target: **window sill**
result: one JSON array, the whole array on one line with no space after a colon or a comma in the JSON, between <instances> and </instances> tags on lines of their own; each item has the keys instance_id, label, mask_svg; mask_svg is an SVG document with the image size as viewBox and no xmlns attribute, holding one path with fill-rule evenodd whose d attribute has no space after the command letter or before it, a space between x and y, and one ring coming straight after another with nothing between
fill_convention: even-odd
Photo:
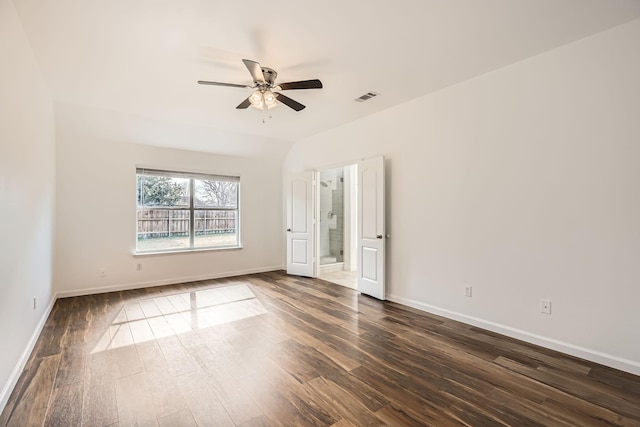
<instances>
[{"instance_id":1,"label":"window sill","mask_svg":"<svg viewBox=\"0 0 640 427\"><path fill-rule=\"evenodd\" d=\"M243 249L243 246L237 246L222 247L208 248L195 249L179 250L174 250L151 252L133 252L131 256L138 257L158 256L165 255L188 254L207 252L226 251L230 251Z\"/></svg>"}]
</instances>

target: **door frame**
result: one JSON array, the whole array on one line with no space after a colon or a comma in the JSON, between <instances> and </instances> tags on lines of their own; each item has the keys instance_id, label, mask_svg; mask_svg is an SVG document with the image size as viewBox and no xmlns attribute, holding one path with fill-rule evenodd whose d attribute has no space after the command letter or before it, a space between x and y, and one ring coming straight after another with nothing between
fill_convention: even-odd
<instances>
[{"instance_id":1,"label":"door frame","mask_svg":"<svg viewBox=\"0 0 640 427\"><path fill-rule=\"evenodd\" d=\"M359 175L358 164L363 161L378 157L383 157L384 170L386 168L386 164L388 160L384 155L379 155L361 159L340 162L334 164L324 165L303 171L297 173L312 172L312 190L313 204L312 209L313 221L312 219L314 240L313 245L313 274L311 277L316 278L319 276L320 268L320 252L319 225L318 221L319 217L319 187L320 171L325 170L355 166L356 177ZM384 214L384 238L385 242L389 237L389 229L387 226L389 219L388 213L389 211L387 204L388 199L385 195ZM386 249L383 264L384 281L386 282L387 271L387 252ZM359 227L361 213L357 211L356 224L356 228ZM385 171L385 178L383 181L383 185L386 189L388 176ZM357 251L356 258L360 257L359 247ZM358 266L356 270L359 274L359 266L360 262L358 261ZM289 175L287 178L288 181L292 175ZM288 232L285 232L288 241ZM355 290L359 292L359 290L356 286Z\"/></svg>"},{"instance_id":2,"label":"door frame","mask_svg":"<svg viewBox=\"0 0 640 427\"><path fill-rule=\"evenodd\" d=\"M320 187L319 189L320 181L320 175L321 171L342 168L346 168L354 166L356 171L355 176L350 179L357 179L357 165L359 161L357 159L356 161L344 162L331 166L325 166L314 169L314 181L315 203L315 216L316 220L315 225L315 252L316 256L315 263L315 273L314 277L319 277L321 265L320 254ZM357 252L349 254L351 258L356 257L357 259ZM351 210L352 212L356 209L354 205ZM351 271L357 271L357 261L356 263L356 270L348 270ZM355 200L353 204L357 205L357 200ZM357 286L351 289L357 290ZM345 237L344 242L348 241Z\"/></svg>"},{"instance_id":3,"label":"door frame","mask_svg":"<svg viewBox=\"0 0 640 427\"><path fill-rule=\"evenodd\" d=\"M360 174L358 166L361 162L381 157L383 164L383 169L386 169L386 164L388 160L384 155L378 155L365 158L320 166L313 169L314 173L315 211L316 222L315 223L315 251L316 255L315 262L315 277L319 277L321 268L320 261L320 227L319 223L320 195L320 191L319 187L321 171L339 168L345 168L353 166L355 173L353 179L358 180ZM384 217L383 232L383 245L386 246L386 241L389 237L387 224L389 220L387 202L388 200L385 195L383 219ZM362 217L362 213L357 211L358 200L356 199L352 208L356 213L356 232L354 237L357 242L358 239L358 231ZM350 255L355 258L356 270L359 280L361 250L359 245L355 252ZM385 249L383 264L383 282L386 282L387 252ZM383 186L383 192L386 193L387 181L386 173L384 173ZM356 282L354 290L361 292Z\"/></svg>"}]
</instances>

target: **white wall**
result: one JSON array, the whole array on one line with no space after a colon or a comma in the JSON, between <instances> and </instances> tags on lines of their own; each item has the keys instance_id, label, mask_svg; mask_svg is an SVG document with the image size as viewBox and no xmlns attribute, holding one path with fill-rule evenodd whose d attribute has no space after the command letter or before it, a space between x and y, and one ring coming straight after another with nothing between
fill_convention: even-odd
<instances>
[{"instance_id":1,"label":"white wall","mask_svg":"<svg viewBox=\"0 0 640 427\"><path fill-rule=\"evenodd\" d=\"M469 322L640 374L640 188L640 20L629 23L333 130L297 142L285 160L285 173L324 167L381 154L388 158L388 249L387 276L390 299ZM539 313L540 298L552 300L552 316ZM463 286L473 285L473 298L463 298Z\"/></svg>"},{"instance_id":2,"label":"white wall","mask_svg":"<svg viewBox=\"0 0 640 427\"><path fill-rule=\"evenodd\" d=\"M51 264L52 253L55 173L54 168L54 119L51 99L43 83L39 70L12 3L6 0L0 0L0 108L0 352L0 413L4 406L21 370L45 315L53 298ZM33 308L33 297L37 298L37 309Z\"/></svg>"},{"instance_id":3,"label":"white wall","mask_svg":"<svg viewBox=\"0 0 640 427\"><path fill-rule=\"evenodd\" d=\"M225 276L281 268L283 263L282 228L282 159L225 156L141 145L129 141L100 139L63 114L64 118L58 120L56 150L57 192L56 250L54 284L59 295L72 295ZM241 226L243 249L133 257L135 242L136 183L135 174L136 165L166 169L225 174L239 174L241 178ZM106 277L99 277L98 270L105 268ZM136 263L143 263L142 271L136 271Z\"/></svg>"}]
</instances>

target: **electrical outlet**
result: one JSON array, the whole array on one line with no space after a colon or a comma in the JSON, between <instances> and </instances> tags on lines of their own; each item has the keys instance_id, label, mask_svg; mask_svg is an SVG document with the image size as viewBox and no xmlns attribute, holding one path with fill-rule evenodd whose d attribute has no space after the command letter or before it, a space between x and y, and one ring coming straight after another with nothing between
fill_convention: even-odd
<instances>
[{"instance_id":1,"label":"electrical outlet","mask_svg":"<svg viewBox=\"0 0 640 427\"><path fill-rule=\"evenodd\" d=\"M464 296L467 297L472 297L472 286L465 286L464 289Z\"/></svg>"},{"instance_id":2,"label":"electrical outlet","mask_svg":"<svg viewBox=\"0 0 640 427\"><path fill-rule=\"evenodd\" d=\"M551 314L551 301L549 300L541 299L540 302L540 312L546 314Z\"/></svg>"},{"instance_id":3,"label":"electrical outlet","mask_svg":"<svg viewBox=\"0 0 640 427\"><path fill-rule=\"evenodd\" d=\"M99 277L106 277L106 272L104 268L100 268L102 269L99 269Z\"/></svg>"},{"instance_id":4,"label":"electrical outlet","mask_svg":"<svg viewBox=\"0 0 640 427\"><path fill-rule=\"evenodd\" d=\"M141 263L137 263L136 268L136 270L141 271L143 268L143 264Z\"/></svg>"}]
</instances>

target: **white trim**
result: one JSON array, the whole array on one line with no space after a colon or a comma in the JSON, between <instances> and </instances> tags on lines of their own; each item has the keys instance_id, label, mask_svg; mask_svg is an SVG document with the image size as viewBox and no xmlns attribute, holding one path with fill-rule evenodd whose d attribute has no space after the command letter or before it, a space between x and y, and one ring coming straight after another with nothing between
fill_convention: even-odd
<instances>
[{"instance_id":1,"label":"white trim","mask_svg":"<svg viewBox=\"0 0 640 427\"><path fill-rule=\"evenodd\" d=\"M198 173L164 169L141 168L139 166L136 170L136 176L160 176L172 178L172 177L188 179L208 180L226 182L240 182L240 176L236 175L224 175L208 173Z\"/></svg>"},{"instance_id":2,"label":"white trim","mask_svg":"<svg viewBox=\"0 0 640 427\"><path fill-rule=\"evenodd\" d=\"M48 318L57 299L57 295L54 295L43 313L35 329L22 354L8 379L0 393L0 414L4 410L11 394L13 391L25 367Z\"/></svg>"},{"instance_id":3,"label":"white trim","mask_svg":"<svg viewBox=\"0 0 640 427\"><path fill-rule=\"evenodd\" d=\"M179 250L153 251L155 252L132 252L132 257L141 257L163 255L185 254L206 252L219 251L224 251L239 250L245 248L241 245L236 246L227 246L215 247L199 248Z\"/></svg>"},{"instance_id":4,"label":"white trim","mask_svg":"<svg viewBox=\"0 0 640 427\"><path fill-rule=\"evenodd\" d=\"M438 307L395 295L387 295L388 300L430 313L458 321L530 343L590 361L634 374L640 376L640 363L587 348L564 342L504 325Z\"/></svg>"},{"instance_id":5,"label":"white trim","mask_svg":"<svg viewBox=\"0 0 640 427\"><path fill-rule=\"evenodd\" d=\"M242 181L242 175L236 171L235 172L229 171L222 171L222 173L219 171L215 173L207 168L195 168L187 167L189 168L180 167L181 172L197 175L207 175L214 176L218 175L225 176L231 176L240 178ZM135 170L139 169L156 170L163 171L167 172L172 170L172 166L155 165L135 164Z\"/></svg>"},{"instance_id":6,"label":"white trim","mask_svg":"<svg viewBox=\"0 0 640 427\"><path fill-rule=\"evenodd\" d=\"M77 290L62 291L57 293L57 298L71 297L76 296L90 295L118 291L137 289L156 286L160 286L206 280L238 276L242 275L260 273L279 270L285 270L284 266L280 265L278 266L266 267L247 269L235 271L196 276L179 277L161 280L154 280L143 282L137 282L126 284L116 285L97 288L88 288Z\"/></svg>"}]
</instances>

